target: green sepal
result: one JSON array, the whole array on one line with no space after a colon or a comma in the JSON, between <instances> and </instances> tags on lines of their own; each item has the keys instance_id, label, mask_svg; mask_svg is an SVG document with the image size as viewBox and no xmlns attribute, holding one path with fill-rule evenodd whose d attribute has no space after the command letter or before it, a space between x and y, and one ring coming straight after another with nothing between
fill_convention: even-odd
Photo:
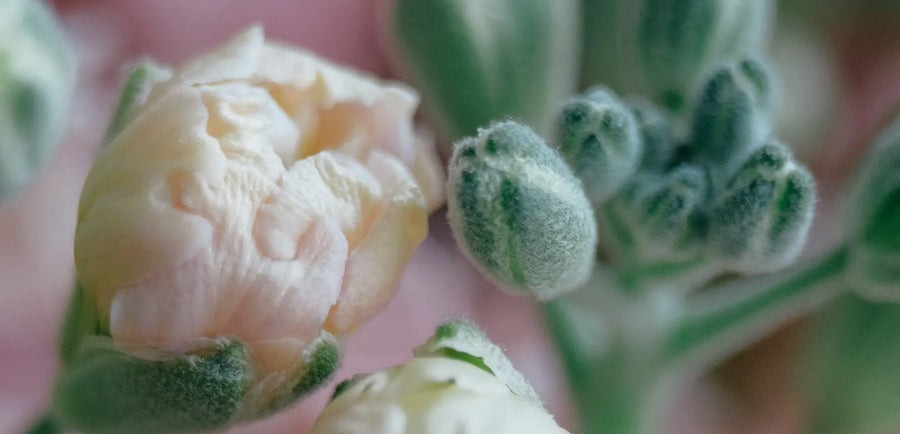
<instances>
[{"instance_id":1,"label":"green sepal","mask_svg":"<svg viewBox=\"0 0 900 434\"><path fill-rule=\"evenodd\" d=\"M580 1L574 0L492 0L445 0L439 1L397 0L390 11L393 48L402 70L423 94L424 104L450 141L477 133L478 128L496 119L515 117L544 133L548 129L552 108L574 90L576 83Z\"/></svg>"},{"instance_id":2,"label":"green sepal","mask_svg":"<svg viewBox=\"0 0 900 434\"><path fill-rule=\"evenodd\" d=\"M710 246L715 257L720 258L729 270L747 273L757 273L782 268L794 260L801 250L811 223L816 199L814 179L808 170L794 162L790 153L784 145L776 142L769 142L750 155L728 183L710 213Z\"/></svg>"},{"instance_id":3,"label":"green sepal","mask_svg":"<svg viewBox=\"0 0 900 434\"><path fill-rule=\"evenodd\" d=\"M709 77L702 90L694 115L690 147L693 155L713 168L713 173L717 178L723 176L733 169L736 164L755 148L761 145L772 132L773 86L772 78L765 63L750 58L718 68Z\"/></svg>"},{"instance_id":4,"label":"green sepal","mask_svg":"<svg viewBox=\"0 0 900 434\"><path fill-rule=\"evenodd\" d=\"M241 343L234 341L218 341L189 355L157 355L152 359L138 356L104 343L82 351L76 361L68 365L60 374L55 385L53 410L65 426L90 434L119 433L175 433L214 430L226 427L241 413L243 398L255 378L247 352Z\"/></svg>"},{"instance_id":5,"label":"green sepal","mask_svg":"<svg viewBox=\"0 0 900 434\"><path fill-rule=\"evenodd\" d=\"M663 171L675 155L676 145L673 139L674 132L668 118L657 107L643 100L626 101L631 110L638 127L642 144L639 168L645 171Z\"/></svg>"},{"instance_id":6,"label":"green sepal","mask_svg":"<svg viewBox=\"0 0 900 434\"><path fill-rule=\"evenodd\" d=\"M330 333L322 331L319 338L309 344L303 352L299 371L296 375L292 386L288 392L282 394L275 399L259 414L251 416L257 417L274 412L288 406L312 392L324 384L334 373L338 368L341 350L340 342Z\"/></svg>"},{"instance_id":7,"label":"green sepal","mask_svg":"<svg viewBox=\"0 0 900 434\"><path fill-rule=\"evenodd\" d=\"M524 376L516 369L505 355L502 349L491 341L482 330L469 320L458 319L442 323L436 330L432 337L413 351L415 357L444 357L463 361L491 373L506 384L513 393L530 401L536 405L543 407L539 396Z\"/></svg>"},{"instance_id":8,"label":"green sepal","mask_svg":"<svg viewBox=\"0 0 900 434\"><path fill-rule=\"evenodd\" d=\"M596 227L591 206L581 188L581 183L571 172L558 154L528 127L511 121L497 123L479 132L479 137L462 140L457 144L448 172L448 219L458 244L471 260L486 274L507 287L530 293L541 299L547 299L578 286L586 279L592 266L596 244Z\"/></svg>"},{"instance_id":9,"label":"green sepal","mask_svg":"<svg viewBox=\"0 0 900 434\"><path fill-rule=\"evenodd\" d=\"M80 284L76 284L60 333L60 346L59 350L63 365L67 366L75 361L84 338L98 334L100 330L100 322L95 301L83 288Z\"/></svg>"},{"instance_id":10,"label":"green sepal","mask_svg":"<svg viewBox=\"0 0 900 434\"><path fill-rule=\"evenodd\" d=\"M152 86L169 78L172 73L170 69L164 67L149 59L145 59L137 63L130 71L122 87L118 103L105 135L104 143L108 143L123 129L129 120L133 108L143 102Z\"/></svg>"},{"instance_id":11,"label":"green sepal","mask_svg":"<svg viewBox=\"0 0 900 434\"><path fill-rule=\"evenodd\" d=\"M641 154L641 133L630 109L619 101L615 94L604 88L593 88L583 95L570 100L563 106L560 118L560 150L575 173L582 180L585 191L592 202L599 204L604 202L614 195L637 169Z\"/></svg>"}]
</instances>

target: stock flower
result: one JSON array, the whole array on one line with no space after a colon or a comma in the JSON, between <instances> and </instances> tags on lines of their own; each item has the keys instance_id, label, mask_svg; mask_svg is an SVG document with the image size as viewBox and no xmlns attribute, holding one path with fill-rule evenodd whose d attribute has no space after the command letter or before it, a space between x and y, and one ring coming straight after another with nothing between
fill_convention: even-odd
<instances>
[{"instance_id":1,"label":"stock flower","mask_svg":"<svg viewBox=\"0 0 900 434\"><path fill-rule=\"evenodd\" d=\"M116 351L82 354L95 346L83 336L70 337L62 349L69 362L57 386L57 406L72 424L94 431L91 418L115 408L125 425L112 427L129 432L213 429L236 420L252 418L283 405L325 379L336 366L336 340L378 311L391 298L407 260L426 233L426 204L440 201L436 195L427 198L420 188L440 176L413 129L412 116L417 104L416 94L402 86L383 83L329 63L312 54L265 41L261 28L252 28L223 47L170 71L140 66L127 85L105 147L84 183L74 246L82 310L66 326L88 322L87 332L110 337ZM191 383L202 376L203 363L232 376L225 386L213 375L210 387ZM86 399L78 396L91 380L85 370L122 379L108 379ZM158 395L130 401L137 407L150 402L152 407L129 410L117 395ZM193 414L183 408L213 408L211 403L228 403L208 416ZM151 388L138 390L134 378L144 378ZM176 393L158 385L168 381L179 389Z\"/></svg>"},{"instance_id":2,"label":"stock flower","mask_svg":"<svg viewBox=\"0 0 900 434\"><path fill-rule=\"evenodd\" d=\"M403 364L374 374L358 376L339 385L331 402L320 415L311 434L448 434L452 433L479 434L542 434L565 433L545 410L534 392L518 371L514 369L498 347L489 341L475 326L463 321L451 321L440 326L433 338L415 350L416 357Z\"/></svg>"},{"instance_id":3,"label":"stock flower","mask_svg":"<svg viewBox=\"0 0 900 434\"><path fill-rule=\"evenodd\" d=\"M74 80L75 64L65 42L65 36L54 19L51 9L41 0L10 0L0 3L0 201L10 198L27 185L51 157L65 126L66 114Z\"/></svg>"}]
</instances>

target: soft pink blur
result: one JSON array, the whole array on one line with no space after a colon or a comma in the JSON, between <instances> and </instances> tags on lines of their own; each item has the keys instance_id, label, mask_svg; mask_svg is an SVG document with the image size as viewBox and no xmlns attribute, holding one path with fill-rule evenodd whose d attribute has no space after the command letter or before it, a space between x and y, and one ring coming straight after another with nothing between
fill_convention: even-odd
<instances>
[{"instance_id":1,"label":"soft pink blur","mask_svg":"<svg viewBox=\"0 0 900 434\"><path fill-rule=\"evenodd\" d=\"M378 9L385 0L189 0L73 0L57 2L80 62L79 80L69 131L55 159L39 181L16 200L0 207L0 433L20 432L47 404L57 363L55 344L59 325L74 279L72 243L79 190L96 152L116 96L118 83L130 60L145 54L165 62L177 61L214 45L252 22L264 23L268 36L309 48L327 57L384 76L390 76L379 46ZM349 340L342 368L331 383L312 397L271 418L237 428L231 432L304 433L329 396L335 382L356 373L374 371L404 361L414 347L428 337L439 322L458 315L473 318L495 342L506 348L514 364L531 380L563 426L575 430L574 421L558 362L534 304L527 299L505 295L486 283L456 251L440 210L431 220L432 235L419 248L403 278L399 292L387 309ZM858 158L860 138L870 133L888 106L899 99L900 47L890 47L891 55L878 55L866 68L846 67L852 95L846 100L835 144L814 164L820 175L845 174ZM752 417L738 417L731 392L708 378L690 388L670 411L668 433L785 433L798 431L796 400L771 400ZM791 390L756 377L754 387L765 389L766 396ZM780 372L767 380L785 377L789 361L771 365ZM765 376L766 368L742 373ZM857 58L845 58L845 65L855 65ZM750 419L738 430L736 419Z\"/></svg>"}]
</instances>

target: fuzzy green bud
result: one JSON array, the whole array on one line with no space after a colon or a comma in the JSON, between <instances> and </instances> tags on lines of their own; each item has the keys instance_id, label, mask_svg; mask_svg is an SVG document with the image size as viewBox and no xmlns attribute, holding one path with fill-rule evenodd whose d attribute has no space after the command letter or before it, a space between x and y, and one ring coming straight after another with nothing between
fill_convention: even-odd
<instances>
[{"instance_id":1,"label":"fuzzy green bud","mask_svg":"<svg viewBox=\"0 0 900 434\"><path fill-rule=\"evenodd\" d=\"M65 127L66 115L74 81L75 64L66 44L66 39L49 6L40 0L7 0L0 3L0 201L10 198L31 182L38 171L47 164Z\"/></svg>"},{"instance_id":2,"label":"fuzzy green bud","mask_svg":"<svg viewBox=\"0 0 900 434\"><path fill-rule=\"evenodd\" d=\"M582 181L588 197L595 203L602 203L614 195L637 169L641 154L641 135L634 117L629 108L620 102L611 91L601 88L596 88L589 91L583 96L574 98L565 104L562 110L560 122L560 150L575 173Z\"/></svg>"},{"instance_id":3,"label":"fuzzy green bud","mask_svg":"<svg viewBox=\"0 0 900 434\"><path fill-rule=\"evenodd\" d=\"M852 288L869 299L900 301L900 118L896 118L876 139L863 167L853 193L848 219L849 227L850 263L848 269L848 277Z\"/></svg>"},{"instance_id":4,"label":"fuzzy green bud","mask_svg":"<svg viewBox=\"0 0 900 434\"><path fill-rule=\"evenodd\" d=\"M693 151L698 157L721 173L731 171L735 165L772 133L773 82L765 62L747 59L718 68L709 77L704 86L694 114L691 145Z\"/></svg>"},{"instance_id":5,"label":"fuzzy green bud","mask_svg":"<svg viewBox=\"0 0 900 434\"><path fill-rule=\"evenodd\" d=\"M718 196L716 204L710 213L710 247L714 255L722 260L728 269L744 273L766 272L783 267L797 257L804 243L813 215L815 199L815 186L813 177L805 168L794 162L788 149L780 143L770 142L753 152L745 161Z\"/></svg>"},{"instance_id":6,"label":"fuzzy green bud","mask_svg":"<svg viewBox=\"0 0 900 434\"><path fill-rule=\"evenodd\" d=\"M396 0L389 15L394 53L407 77L423 94L425 106L450 140L475 134L478 128L496 119L512 116L521 119L543 134L552 122L552 108L562 99L574 91L578 66L577 57L580 2L576 0L444 0L440 1Z\"/></svg>"},{"instance_id":7,"label":"fuzzy green bud","mask_svg":"<svg viewBox=\"0 0 900 434\"><path fill-rule=\"evenodd\" d=\"M668 118L653 105L645 101L629 101L628 103L639 129L642 145L641 161L639 167L644 170L651 170L656 171L663 170L673 157L675 149L675 144L672 136L673 132Z\"/></svg>"},{"instance_id":8,"label":"fuzzy green bud","mask_svg":"<svg viewBox=\"0 0 900 434\"><path fill-rule=\"evenodd\" d=\"M468 138L457 143L449 168L447 188L449 222L459 246L483 272L508 287L532 293L542 299L548 299L562 291L575 288L586 280L593 263L597 235L592 210L579 182L559 155L527 126L506 120L479 131L478 138Z\"/></svg>"},{"instance_id":9,"label":"fuzzy green bud","mask_svg":"<svg viewBox=\"0 0 900 434\"><path fill-rule=\"evenodd\" d=\"M660 181L635 182L636 194L632 201L631 213L627 219L635 228L635 237L644 256L670 260L675 259L685 252L693 251L694 242L699 238L692 219L697 215L699 207L703 205L707 197L709 187L706 172L698 165L682 164L668 173Z\"/></svg>"},{"instance_id":10,"label":"fuzzy green bud","mask_svg":"<svg viewBox=\"0 0 900 434\"><path fill-rule=\"evenodd\" d=\"M625 10L639 9L636 28L627 30L636 32L638 65L643 77L643 86L653 98L667 108L677 110L685 105L694 85L709 66L742 55L753 54L761 50L768 36L771 2L766 0L742 0L732 1L710 0L644 0Z\"/></svg>"}]
</instances>

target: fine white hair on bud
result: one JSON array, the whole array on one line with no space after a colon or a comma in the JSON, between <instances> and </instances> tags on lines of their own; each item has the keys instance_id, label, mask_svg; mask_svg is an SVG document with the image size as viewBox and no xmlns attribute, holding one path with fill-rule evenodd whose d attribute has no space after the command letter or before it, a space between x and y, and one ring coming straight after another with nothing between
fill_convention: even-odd
<instances>
[{"instance_id":1,"label":"fine white hair on bud","mask_svg":"<svg viewBox=\"0 0 900 434\"><path fill-rule=\"evenodd\" d=\"M814 179L807 169L794 162L790 153L784 145L776 142L769 142L758 149L747 158L722 191L710 215L711 248L732 270L747 273L757 273L780 268L794 260L802 248L813 216L816 195Z\"/></svg>"},{"instance_id":2,"label":"fine white hair on bud","mask_svg":"<svg viewBox=\"0 0 900 434\"><path fill-rule=\"evenodd\" d=\"M66 38L51 9L43 0L7 0L0 2L0 202L11 198L29 184L50 159L66 126L66 116L75 78L75 62L66 43Z\"/></svg>"},{"instance_id":3,"label":"fine white hair on bud","mask_svg":"<svg viewBox=\"0 0 900 434\"><path fill-rule=\"evenodd\" d=\"M507 287L530 293L541 299L548 299L563 291L573 289L585 281L592 267L596 245L596 230L592 209L579 182L559 155L528 127L512 121L498 122L480 131L478 137L465 139L457 143L450 165L447 187L449 221L458 245L483 272Z\"/></svg>"},{"instance_id":4,"label":"fine white hair on bud","mask_svg":"<svg viewBox=\"0 0 900 434\"><path fill-rule=\"evenodd\" d=\"M882 131L874 141L854 187L848 212L849 242L850 252L847 276L850 286L859 294L871 300L881 300L900 301L900 168L900 117L895 117Z\"/></svg>"},{"instance_id":5,"label":"fine white hair on bud","mask_svg":"<svg viewBox=\"0 0 900 434\"><path fill-rule=\"evenodd\" d=\"M598 204L604 202L615 194L636 170L641 157L641 133L630 109L620 102L611 91L603 88L594 88L583 95L569 100L562 108L559 127L560 151L577 176L582 180L584 189L591 201Z\"/></svg>"},{"instance_id":6,"label":"fine white hair on bud","mask_svg":"<svg viewBox=\"0 0 900 434\"><path fill-rule=\"evenodd\" d=\"M772 133L773 87L773 79L765 63L754 59L747 59L726 64L714 70L709 76L702 89L694 113L691 142L691 149L698 159L710 165L714 176L719 177L731 171Z\"/></svg>"},{"instance_id":7,"label":"fine white hair on bud","mask_svg":"<svg viewBox=\"0 0 900 434\"><path fill-rule=\"evenodd\" d=\"M441 325L430 340L415 350L415 357L402 364L371 375L358 375L338 385L331 402L318 417L311 434L457 434L567 434L543 407L530 385L512 365L499 348L486 337L482 331L468 321L454 320Z\"/></svg>"}]
</instances>

